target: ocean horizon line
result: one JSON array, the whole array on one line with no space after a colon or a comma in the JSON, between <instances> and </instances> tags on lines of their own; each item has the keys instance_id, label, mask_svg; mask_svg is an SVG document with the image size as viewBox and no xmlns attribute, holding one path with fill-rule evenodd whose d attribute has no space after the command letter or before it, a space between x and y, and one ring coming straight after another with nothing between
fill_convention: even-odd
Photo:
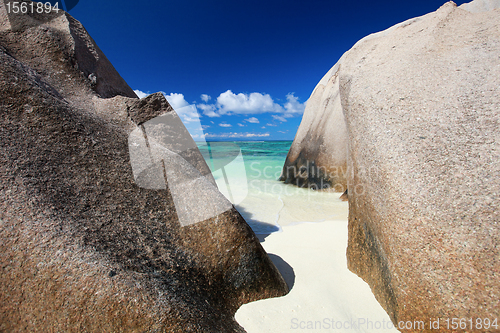
<instances>
[{"instance_id":1,"label":"ocean horizon line","mask_svg":"<svg viewBox=\"0 0 500 333\"><path fill-rule=\"evenodd\" d=\"M195 140L195 143L212 142L250 142L255 143L262 142L260 143L269 142L293 142L293 140L211 140L199 141Z\"/></svg>"}]
</instances>

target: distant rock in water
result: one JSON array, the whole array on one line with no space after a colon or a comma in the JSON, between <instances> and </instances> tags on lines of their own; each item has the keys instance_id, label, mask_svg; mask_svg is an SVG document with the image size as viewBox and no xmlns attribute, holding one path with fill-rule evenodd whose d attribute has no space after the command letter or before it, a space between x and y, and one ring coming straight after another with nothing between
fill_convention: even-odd
<instances>
[{"instance_id":1,"label":"distant rock in water","mask_svg":"<svg viewBox=\"0 0 500 333\"><path fill-rule=\"evenodd\" d=\"M285 282L242 217L217 190L204 161L182 124L162 94L154 94L140 100L116 71L79 22L66 13L8 15L3 0L0 9L0 199L0 251L1 255L0 290L0 332L59 331L110 332L244 332L234 319L234 313L243 303L286 294L288 290ZM177 138L170 146L162 144L165 135ZM167 125L153 121L164 116L171 120ZM147 148L142 151L133 149L147 140ZM144 129L146 136L132 136ZM180 152L179 143L189 148ZM139 159L142 153L150 159Z\"/></svg>"},{"instance_id":2,"label":"distant rock in water","mask_svg":"<svg viewBox=\"0 0 500 333\"><path fill-rule=\"evenodd\" d=\"M376 297L402 331L418 331L417 327L409 327L407 323L424 322L426 331L451 331L451 318L466 318L468 331L475 331L477 319L489 318L490 322L500 317L500 211L500 131L500 1L476 1L458 7L450 1L433 13L401 23L385 31L364 38L345 54L320 82L312 94L283 172L284 178L288 166L317 165L333 171L347 164L345 178L323 180L347 185L349 205L349 242L347 252L349 268L369 283ZM430 318L440 321L440 329L430 329Z\"/></svg>"}]
</instances>

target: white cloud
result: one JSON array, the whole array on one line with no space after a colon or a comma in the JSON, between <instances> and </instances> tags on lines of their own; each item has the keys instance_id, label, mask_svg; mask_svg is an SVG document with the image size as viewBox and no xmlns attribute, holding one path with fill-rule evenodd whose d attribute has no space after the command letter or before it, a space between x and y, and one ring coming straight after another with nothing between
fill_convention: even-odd
<instances>
[{"instance_id":1,"label":"white cloud","mask_svg":"<svg viewBox=\"0 0 500 333\"><path fill-rule=\"evenodd\" d=\"M134 91L139 98L143 98L149 95L148 93L143 92L139 90L134 90Z\"/></svg>"},{"instance_id":2,"label":"white cloud","mask_svg":"<svg viewBox=\"0 0 500 333\"><path fill-rule=\"evenodd\" d=\"M305 103L300 103L297 98L292 92L286 95L287 102L283 105L276 103L270 95L256 92L248 94L241 93L235 94L230 89L225 92L220 94L216 99L216 103L208 104L208 102L212 98L208 95L202 93L201 98L205 103L196 105L202 111L204 115L211 117L219 117L222 115L228 115L239 114L248 115L268 113L274 113L279 121L284 122L289 118L302 115L305 108ZM254 124L258 122L248 120L258 118L252 117L245 120Z\"/></svg>"},{"instance_id":3,"label":"white cloud","mask_svg":"<svg viewBox=\"0 0 500 333\"><path fill-rule=\"evenodd\" d=\"M286 98L287 100L285 104L276 103L270 95L255 92L247 94L243 93L234 94L230 89L225 92L220 94L215 101L209 104L208 102L212 100L211 96L204 94L200 95L201 100L205 103L197 104L191 104L187 102L183 94L177 93L163 94L175 110L192 135L195 139L203 139L203 130L207 130L209 126L201 126L200 121L200 114L210 117L220 117L224 115L229 115L240 114L250 116L242 122L237 124L238 127L246 127L245 122L255 124L261 123L258 118L250 115L256 115L270 112L273 119L282 122L286 122L288 118L299 116L304 113L305 103L300 103L298 98L292 93L287 94ZM232 133L212 134L206 134L207 137L236 138L269 137L270 133L246 133L230 132ZM148 96L150 94L139 90L133 90L140 98ZM232 125L222 121L218 125L225 128L230 128ZM267 123L266 126L262 126L263 130L268 126L275 127L278 125L271 123ZM209 122L216 125L213 121Z\"/></svg>"},{"instance_id":4,"label":"white cloud","mask_svg":"<svg viewBox=\"0 0 500 333\"><path fill-rule=\"evenodd\" d=\"M240 94L234 94L230 89L227 92L221 93L217 99L218 109L219 114L258 114L268 112L282 112L283 108L279 105L273 102L273 100L269 94L263 94L255 92L248 94L238 93Z\"/></svg>"},{"instance_id":5,"label":"white cloud","mask_svg":"<svg viewBox=\"0 0 500 333\"><path fill-rule=\"evenodd\" d=\"M294 116L303 114L305 107L306 103L302 103L298 102L298 97L294 96L293 92L286 95L287 99L287 103L285 103L284 107L286 111L285 111L284 115L289 118Z\"/></svg>"},{"instance_id":6,"label":"white cloud","mask_svg":"<svg viewBox=\"0 0 500 333\"><path fill-rule=\"evenodd\" d=\"M182 121L193 138L193 139L197 140L204 141L204 136L203 129L200 122L200 116L196 107L194 104L189 104L185 99L183 94L177 93L171 93L167 95L164 91L162 93L178 115Z\"/></svg>"},{"instance_id":7,"label":"white cloud","mask_svg":"<svg viewBox=\"0 0 500 333\"><path fill-rule=\"evenodd\" d=\"M287 122L287 121L284 116L278 115L272 115L272 118L279 121L283 122Z\"/></svg>"},{"instance_id":8,"label":"white cloud","mask_svg":"<svg viewBox=\"0 0 500 333\"><path fill-rule=\"evenodd\" d=\"M189 106L189 104L185 99L183 94L177 93L171 93L168 95L164 92L162 92L167 100L177 113L178 109L187 106Z\"/></svg>"},{"instance_id":9,"label":"white cloud","mask_svg":"<svg viewBox=\"0 0 500 333\"><path fill-rule=\"evenodd\" d=\"M199 132L201 131L200 118L196 104L191 104L186 101L184 95L180 93L171 93L167 95L166 93L162 92L170 104L174 109L188 129L192 133L191 126L188 126L188 123L193 123L197 124L196 131Z\"/></svg>"},{"instance_id":10,"label":"white cloud","mask_svg":"<svg viewBox=\"0 0 500 333\"><path fill-rule=\"evenodd\" d=\"M203 113L203 114L209 117L219 117L221 116L214 111L216 111L216 107L215 105L199 104L195 105L204 112Z\"/></svg>"},{"instance_id":11,"label":"white cloud","mask_svg":"<svg viewBox=\"0 0 500 333\"><path fill-rule=\"evenodd\" d=\"M180 93L171 93L167 95L165 92L162 92L165 97L169 103L174 109L181 119L185 125L192 122L199 123L200 116L198 112L197 107L193 104L189 104L185 99L184 95Z\"/></svg>"},{"instance_id":12,"label":"white cloud","mask_svg":"<svg viewBox=\"0 0 500 333\"><path fill-rule=\"evenodd\" d=\"M182 107L178 108L174 108L176 112L185 124L191 122L198 121L199 123L199 115L195 106L196 105L189 105Z\"/></svg>"},{"instance_id":13,"label":"white cloud","mask_svg":"<svg viewBox=\"0 0 500 333\"><path fill-rule=\"evenodd\" d=\"M271 135L268 133L244 133L233 132L229 133L219 133L221 134L207 133L206 135L207 139L208 137L227 138L243 138L264 137L268 137Z\"/></svg>"},{"instance_id":14,"label":"white cloud","mask_svg":"<svg viewBox=\"0 0 500 333\"><path fill-rule=\"evenodd\" d=\"M259 121L256 117L252 117L244 120L248 122L251 123L259 123Z\"/></svg>"},{"instance_id":15,"label":"white cloud","mask_svg":"<svg viewBox=\"0 0 500 333\"><path fill-rule=\"evenodd\" d=\"M189 104L185 99L183 94L177 93L171 93L167 95L165 92L161 92L165 97L169 103L174 109L179 116L189 132L194 139L204 139L203 131L202 127L200 123L199 116L196 106L193 104ZM149 95L149 93L145 93L139 90L133 90L139 98L143 98Z\"/></svg>"}]
</instances>

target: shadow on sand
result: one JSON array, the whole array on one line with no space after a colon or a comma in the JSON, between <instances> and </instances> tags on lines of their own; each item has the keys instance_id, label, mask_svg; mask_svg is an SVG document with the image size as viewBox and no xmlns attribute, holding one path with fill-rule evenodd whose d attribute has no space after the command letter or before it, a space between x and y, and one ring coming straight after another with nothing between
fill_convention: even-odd
<instances>
[{"instance_id":1,"label":"shadow on sand","mask_svg":"<svg viewBox=\"0 0 500 333\"><path fill-rule=\"evenodd\" d=\"M252 213L246 210L240 206L235 206L245 220L256 234L257 237L261 243L265 242L265 238L269 236L272 233L280 231L278 226L252 219ZM288 286L291 291L295 281L295 274L293 268L285 261L279 256L268 252L268 255L274 264L280 272Z\"/></svg>"},{"instance_id":2,"label":"shadow on sand","mask_svg":"<svg viewBox=\"0 0 500 333\"><path fill-rule=\"evenodd\" d=\"M265 222L260 221L252 218L253 214L241 206L236 204L235 207L245 220L254 232L258 238L261 243L264 242L266 237L272 233L280 231L280 229L278 226Z\"/></svg>"},{"instance_id":3,"label":"shadow on sand","mask_svg":"<svg viewBox=\"0 0 500 333\"><path fill-rule=\"evenodd\" d=\"M279 256L274 254L268 253L269 257L280 272L283 277L289 288L289 290L292 290L295 280L295 274L293 268Z\"/></svg>"}]
</instances>

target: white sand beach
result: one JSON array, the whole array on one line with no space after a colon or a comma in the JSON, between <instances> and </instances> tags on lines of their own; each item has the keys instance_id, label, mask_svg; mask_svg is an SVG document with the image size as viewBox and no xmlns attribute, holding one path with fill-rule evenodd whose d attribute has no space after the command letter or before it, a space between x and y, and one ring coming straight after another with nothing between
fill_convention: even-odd
<instances>
[{"instance_id":1,"label":"white sand beach","mask_svg":"<svg viewBox=\"0 0 500 333\"><path fill-rule=\"evenodd\" d=\"M290 293L284 297L262 300L243 305L236 314L236 321L250 333L275 332L322 332L326 331L355 332L399 332L393 326L387 314L376 300L369 287L363 280L347 269L346 255L347 239L347 202L339 201L339 193L324 193L328 200L332 203L330 213L341 218L311 223L286 223L297 213L311 212L316 200L298 200L296 196L285 197L283 207L278 218L281 231L266 236L260 235L261 243L283 275L291 288Z\"/></svg>"},{"instance_id":2,"label":"white sand beach","mask_svg":"<svg viewBox=\"0 0 500 333\"><path fill-rule=\"evenodd\" d=\"M219 188L232 202L258 236L263 246L290 286L290 292L284 297L262 300L243 305L235 315L236 320L249 333L278 332L325 332L329 331L346 332L397 332L387 314L376 300L369 287L363 280L347 269L346 251L348 236L348 203L339 199L341 193L309 190L278 181L289 146L279 147L279 143L266 142L259 145L255 143L238 143L247 150L245 158L223 163L226 174L215 172L214 176ZM219 143L212 146L212 153L223 156L230 147ZM252 150L261 152L258 156L252 156ZM240 171L246 169L246 176Z\"/></svg>"}]
</instances>

